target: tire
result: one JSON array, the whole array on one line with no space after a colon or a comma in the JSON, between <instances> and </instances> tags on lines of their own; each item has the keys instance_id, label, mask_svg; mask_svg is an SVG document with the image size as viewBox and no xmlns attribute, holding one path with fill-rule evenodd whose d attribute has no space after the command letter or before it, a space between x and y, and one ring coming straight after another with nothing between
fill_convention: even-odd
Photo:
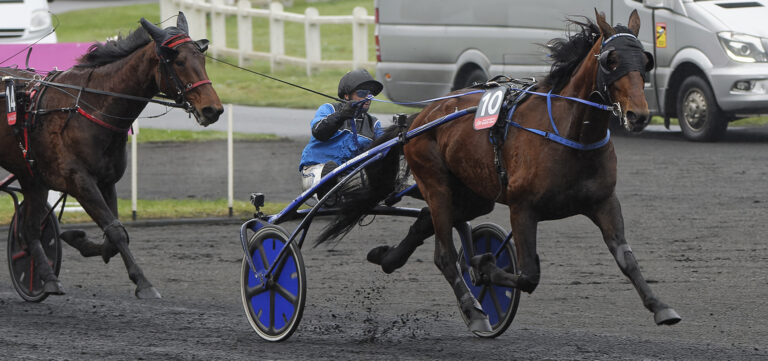
<instances>
[{"instance_id":1,"label":"tire","mask_svg":"<svg viewBox=\"0 0 768 361\"><path fill-rule=\"evenodd\" d=\"M712 90L707 81L696 74L685 79L682 83L679 90L677 98L677 114L680 126L683 134L688 140L697 141L716 141L720 140L724 137L728 124L729 119L722 111L717 104Z\"/></svg>"},{"instance_id":2,"label":"tire","mask_svg":"<svg viewBox=\"0 0 768 361\"><path fill-rule=\"evenodd\" d=\"M459 74L454 90L466 88L470 87L476 83L483 83L487 81L488 77L482 69L477 68L473 68L466 72Z\"/></svg>"},{"instance_id":3,"label":"tire","mask_svg":"<svg viewBox=\"0 0 768 361\"><path fill-rule=\"evenodd\" d=\"M13 217L9 226L9 230L7 246L7 259L12 282L17 293L27 302L41 302L47 298L48 294L43 292L43 283L35 272L33 259L27 250L26 244L22 241L21 230L24 202L22 202ZM60 237L59 223L52 211L44 220L41 235L41 244L55 275L59 276L62 256L62 247Z\"/></svg>"},{"instance_id":4,"label":"tire","mask_svg":"<svg viewBox=\"0 0 768 361\"><path fill-rule=\"evenodd\" d=\"M520 290L518 289L487 284L473 285L469 272L471 265L462 265L460 268L465 281L470 290L481 305L488 316L491 326L491 332L474 332L477 336L485 338L494 338L504 333L514 320L520 299ZM471 234L475 255L491 252L495 253L504 241L507 235L503 228L493 223L483 223L473 228ZM517 273L517 258L514 243L511 238L495 261L497 266L511 272ZM459 250L459 259L462 263L466 262L464 256L464 249ZM465 323L469 324L470 320L462 313Z\"/></svg>"},{"instance_id":5,"label":"tire","mask_svg":"<svg viewBox=\"0 0 768 361\"><path fill-rule=\"evenodd\" d=\"M275 277L267 281L268 286L261 289L254 288L260 283L244 257L242 262L241 277L241 294L243 305L248 321L260 337L268 341L276 342L288 339L298 327L302 316L306 298L306 274L303 260L299 248L293 243L289 243L286 256L280 264L274 270ZM257 231L250 239L248 244L249 254L252 258L258 271L262 272L267 270L287 243L288 238L287 234L282 228L272 225L266 225Z\"/></svg>"}]
</instances>

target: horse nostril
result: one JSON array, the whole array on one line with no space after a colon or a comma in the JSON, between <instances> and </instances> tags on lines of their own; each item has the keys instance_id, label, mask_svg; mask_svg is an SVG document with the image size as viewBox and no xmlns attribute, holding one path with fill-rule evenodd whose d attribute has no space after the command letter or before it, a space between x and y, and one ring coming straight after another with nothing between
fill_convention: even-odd
<instances>
[{"instance_id":1,"label":"horse nostril","mask_svg":"<svg viewBox=\"0 0 768 361\"><path fill-rule=\"evenodd\" d=\"M210 106L207 106L202 109L202 113L205 118L208 119L215 120L224 112L223 108L218 108Z\"/></svg>"},{"instance_id":2,"label":"horse nostril","mask_svg":"<svg viewBox=\"0 0 768 361\"><path fill-rule=\"evenodd\" d=\"M631 111L627 111L626 116L628 122L634 124L636 123L637 119L637 115L635 112Z\"/></svg>"}]
</instances>

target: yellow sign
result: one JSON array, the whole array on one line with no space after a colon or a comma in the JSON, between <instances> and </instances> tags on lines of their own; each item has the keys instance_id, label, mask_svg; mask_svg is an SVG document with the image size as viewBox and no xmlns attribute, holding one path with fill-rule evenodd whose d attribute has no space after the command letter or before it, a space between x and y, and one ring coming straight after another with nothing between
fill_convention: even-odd
<instances>
[{"instance_id":1,"label":"yellow sign","mask_svg":"<svg viewBox=\"0 0 768 361\"><path fill-rule=\"evenodd\" d=\"M655 31L656 45L657 48L666 48L667 44L667 27L666 23L656 23Z\"/></svg>"}]
</instances>

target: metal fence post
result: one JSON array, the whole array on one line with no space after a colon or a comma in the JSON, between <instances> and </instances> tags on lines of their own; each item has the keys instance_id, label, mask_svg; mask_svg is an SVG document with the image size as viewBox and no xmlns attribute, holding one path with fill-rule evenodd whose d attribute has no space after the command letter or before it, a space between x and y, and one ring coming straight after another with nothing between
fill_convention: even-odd
<instances>
[{"instance_id":1,"label":"metal fence post","mask_svg":"<svg viewBox=\"0 0 768 361\"><path fill-rule=\"evenodd\" d=\"M313 64L318 64L321 60L321 40L320 27L316 20L319 15L319 11L313 7L308 7L305 11L305 36L306 58L306 70L307 76L311 76Z\"/></svg>"},{"instance_id":2,"label":"metal fence post","mask_svg":"<svg viewBox=\"0 0 768 361\"><path fill-rule=\"evenodd\" d=\"M353 9L353 20L352 24L353 42L353 69L361 68L368 61L368 26L364 19L367 17L367 9L358 6Z\"/></svg>"},{"instance_id":3,"label":"metal fence post","mask_svg":"<svg viewBox=\"0 0 768 361\"><path fill-rule=\"evenodd\" d=\"M238 7L237 25L238 31L238 65L243 66L245 60L246 54L252 52L253 48L252 35L252 19L248 12L251 7L250 0L238 0Z\"/></svg>"},{"instance_id":4,"label":"metal fence post","mask_svg":"<svg viewBox=\"0 0 768 361\"><path fill-rule=\"evenodd\" d=\"M138 119L133 122L132 126L131 147L131 198L132 220L137 220L137 192L138 184L137 180L138 166L137 141L139 130L139 121Z\"/></svg>"},{"instance_id":5,"label":"metal fence post","mask_svg":"<svg viewBox=\"0 0 768 361\"><path fill-rule=\"evenodd\" d=\"M283 10L284 8L282 4L278 2L272 2L269 7L270 11L269 19L270 45L270 67L271 71L274 71L275 66L279 59L281 57L285 55L284 39L284 21L282 17Z\"/></svg>"}]
</instances>

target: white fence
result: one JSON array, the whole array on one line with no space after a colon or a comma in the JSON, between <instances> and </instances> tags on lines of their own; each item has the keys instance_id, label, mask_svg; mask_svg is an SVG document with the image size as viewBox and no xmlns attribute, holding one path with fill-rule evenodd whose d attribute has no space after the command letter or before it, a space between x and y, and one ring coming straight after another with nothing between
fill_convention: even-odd
<instances>
[{"instance_id":1,"label":"white fence","mask_svg":"<svg viewBox=\"0 0 768 361\"><path fill-rule=\"evenodd\" d=\"M373 66L375 63L368 60L368 25L374 23L374 17L368 15L366 8L356 7L351 15L331 16L320 16L318 10L312 7L307 8L304 14L285 12L282 4L278 2L271 2L268 9L252 8L250 0L238 0L236 5L226 5L224 0L160 0L161 19L168 19L183 10L189 24L190 36L195 39L206 38L211 39L210 50L215 56L222 55L236 56L240 65L249 60L269 60L272 69L279 64L294 64L306 67L307 75L311 75L313 69L323 67L360 68ZM320 25L324 24L351 24L353 53L351 60L322 60ZM306 57L288 56L285 52L285 35L284 26L285 22L304 23L305 51ZM253 46L253 18L268 18L270 52L254 51ZM237 49L228 48L226 36L226 17L236 17L237 25ZM207 33L210 24L211 37Z\"/></svg>"}]
</instances>

